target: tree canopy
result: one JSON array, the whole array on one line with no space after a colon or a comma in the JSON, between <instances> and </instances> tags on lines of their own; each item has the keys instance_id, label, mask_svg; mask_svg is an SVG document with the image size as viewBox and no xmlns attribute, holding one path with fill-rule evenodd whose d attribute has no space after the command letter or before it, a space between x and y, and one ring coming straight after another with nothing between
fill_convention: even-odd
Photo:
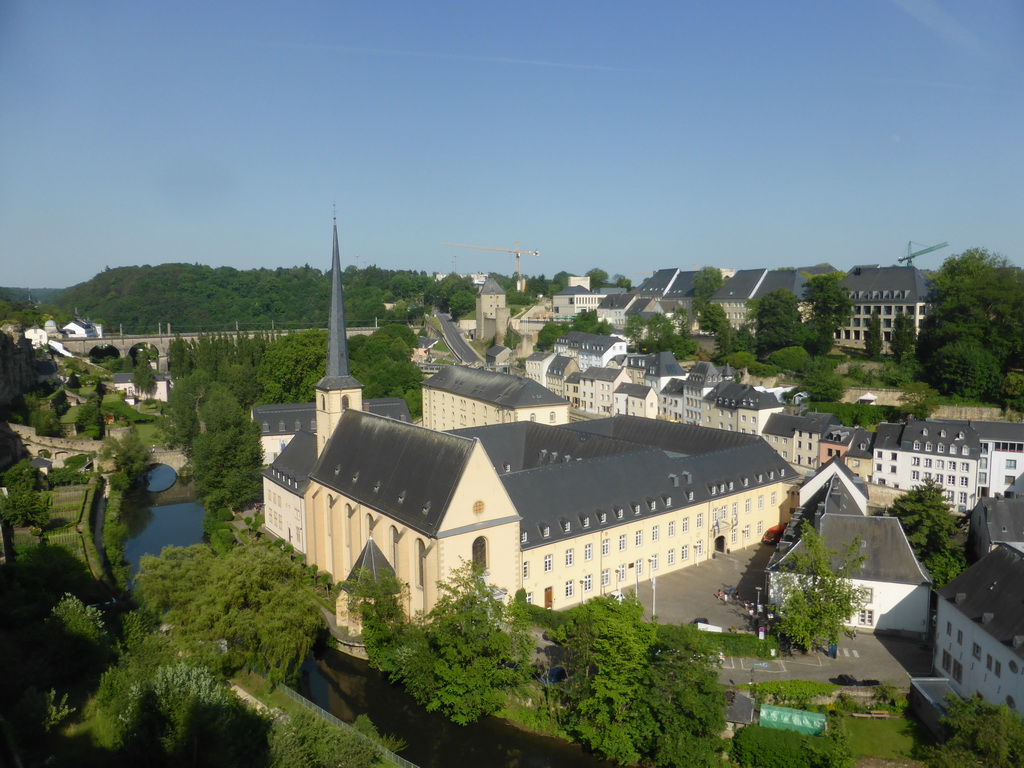
<instances>
[{"instance_id":1,"label":"tree canopy","mask_svg":"<svg viewBox=\"0 0 1024 768\"><path fill-rule=\"evenodd\" d=\"M792 291L780 288L769 292L756 301L754 312L758 356L764 357L776 350L791 346L802 344L805 335L799 310L799 301Z\"/></svg>"},{"instance_id":2,"label":"tree canopy","mask_svg":"<svg viewBox=\"0 0 1024 768\"><path fill-rule=\"evenodd\" d=\"M810 314L807 344L811 353L817 355L827 355L834 343L835 331L848 322L853 304L847 292L840 284L846 273L837 271L807 276L804 300L809 304Z\"/></svg>"},{"instance_id":3,"label":"tree canopy","mask_svg":"<svg viewBox=\"0 0 1024 768\"><path fill-rule=\"evenodd\" d=\"M844 625L864 605L865 597L862 590L852 583L851 577L866 557L860 553L860 540L856 539L840 552L828 549L823 539L808 521L804 521L799 544L780 564L774 589L780 590L782 594L779 627L794 643L806 649L838 642L840 635L851 633Z\"/></svg>"},{"instance_id":4,"label":"tree canopy","mask_svg":"<svg viewBox=\"0 0 1024 768\"><path fill-rule=\"evenodd\" d=\"M900 520L909 542L918 558L932 576L935 588L940 588L964 571L967 565L963 546L958 541L962 529L969 518L958 518L951 509L942 489L933 478L929 478L917 487L900 495L888 510Z\"/></svg>"}]
</instances>

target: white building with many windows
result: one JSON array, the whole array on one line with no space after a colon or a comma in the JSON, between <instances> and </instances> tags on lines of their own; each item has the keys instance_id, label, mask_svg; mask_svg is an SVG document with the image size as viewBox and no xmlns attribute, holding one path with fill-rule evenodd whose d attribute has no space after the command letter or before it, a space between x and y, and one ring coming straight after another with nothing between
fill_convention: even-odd
<instances>
[{"instance_id":1,"label":"white building with many windows","mask_svg":"<svg viewBox=\"0 0 1024 768\"><path fill-rule=\"evenodd\" d=\"M938 591L933 665L936 671L949 677L951 686L958 695L966 697L977 695L994 704L1003 704L1019 714L1024 714L1024 603L1020 600L1024 592L1024 550L1012 545L1001 544L966 571Z\"/></svg>"}]
</instances>

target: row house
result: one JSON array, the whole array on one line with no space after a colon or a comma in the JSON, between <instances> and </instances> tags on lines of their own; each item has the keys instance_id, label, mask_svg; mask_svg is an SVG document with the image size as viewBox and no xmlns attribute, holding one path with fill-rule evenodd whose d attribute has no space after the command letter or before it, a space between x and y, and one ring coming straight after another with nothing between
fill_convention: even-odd
<instances>
[{"instance_id":1,"label":"row house","mask_svg":"<svg viewBox=\"0 0 1024 768\"><path fill-rule=\"evenodd\" d=\"M813 412L799 415L777 413L770 416L763 429L763 437L788 461L797 466L814 469L822 465L820 443L826 436L841 425L833 414Z\"/></svg>"},{"instance_id":2,"label":"row house","mask_svg":"<svg viewBox=\"0 0 1024 768\"><path fill-rule=\"evenodd\" d=\"M884 423L878 425L874 446L872 482L905 490L912 489L932 478L942 489L948 501L965 514L978 500L979 460L982 456L979 437L970 421L910 419L905 425Z\"/></svg>"},{"instance_id":3,"label":"row house","mask_svg":"<svg viewBox=\"0 0 1024 768\"><path fill-rule=\"evenodd\" d=\"M669 380L662 388L659 395L659 416L668 420L697 425L704 424L704 398L721 383L735 379L735 370L729 366L717 367L709 362L701 361L685 372L683 377Z\"/></svg>"},{"instance_id":4,"label":"row house","mask_svg":"<svg viewBox=\"0 0 1024 768\"><path fill-rule=\"evenodd\" d=\"M722 307L730 324L738 329L745 325L748 319L748 303L778 289L784 289L792 292L799 300L803 301L807 275L825 274L836 271L831 265L824 264L811 267L778 270L758 269L739 270L712 296L710 301Z\"/></svg>"},{"instance_id":5,"label":"row house","mask_svg":"<svg viewBox=\"0 0 1024 768\"><path fill-rule=\"evenodd\" d=\"M976 421L971 424L979 438L981 455L979 459L978 474L978 497L995 496L1002 494L1024 495L1024 424L1005 422L986 422Z\"/></svg>"},{"instance_id":6,"label":"row house","mask_svg":"<svg viewBox=\"0 0 1024 768\"><path fill-rule=\"evenodd\" d=\"M559 355L552 352L538 352L528 357L525 362L527 378L535 381L559 397L565 398L565 378L580 369L574 358L564 355Z\"/></svg>"},{"instance_id":7,"label":"row house","mask_svg":"<svg viewBox=\"0 0 1024 768\"><path fill-rule=\"evenodd\" d=\"M599 366L606 367L613 358L627 353L627 344L625 339L614 336L608 336L571 331L555 340L554 350L557 354L571 357L575 359L580 371L584 371L593 366Z\"/></svg>"},{"instance_id":8,"label":"row house","mask_svg":"<svg viewBox=\"0 0 1024 768\"><path fill-rule=\"evenodd\" d=\"M596 307L598 321L607 321L614 328L620 329L624 328L627 311L634 302L638 300L637 295L630 293L607 294Z\"/></svg>"},{"instance_id":9,"label":"row house","mask_svg":"<svg viewBox=\"0 0 1024 768\"><path fill-rule=\"evenodd\" d=\"M628 383L628 377L625 371L619 368L608 368L595 366L583 371L578 371L567 377L565 384L566 398L572 406L589 413L610 416L616 413L614 394L619 385Z\"/></svg>"},{"instance_id":10,"label":"row house","mask_svg":"<svg viewBox=\"0 0 1024 768\"><path fill-rule=\"evenodd\" d=\"M614 391L614 414L619 415L634 416L655 419L658 414L658 396L654 389L648 386L640 384L622 383Z\"/></svg>"},{"instance_id":11,"label":"row house","mask_svg":"<svg viewBox=\"0 0 1024 768\"><path fill-rule=\"evenodd\" d=\"M782 412L785 406L773 395L748 385L744 385L733 382L722 382L702 399L702 425L747 434L761 435L764 427L771 415Z\"/></svg>"}]
</instances>

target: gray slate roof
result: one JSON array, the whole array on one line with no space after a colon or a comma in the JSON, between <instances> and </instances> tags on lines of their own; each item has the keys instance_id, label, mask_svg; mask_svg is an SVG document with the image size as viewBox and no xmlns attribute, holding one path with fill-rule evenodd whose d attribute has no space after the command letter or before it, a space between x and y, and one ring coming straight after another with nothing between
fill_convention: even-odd
<instances>
[{"instance_id":1,"label":"gray slate roof","mask_svg":"<svg viewBox=\"0 0 1024 768\"><path fill-rule=\"evenodd\" d=\"M412 419L407 403L403 398L395 397L389 398L376 398L363 401L363 410L378 415L383 416L400 421L412 423Z\"/></svg>"},{"instance_id":2,"label":"gray slate roof","mask_svg":"<svg viewBox=\"0 0 1024 768\"><path fill-rule=\"evenodd\" d=\"M546 373L550 376L560 377L564 376L564 372L567 365L575 360L570 356L560 355L556 355L550 362Z\"/></svg>"},{"instance_id":3,"label":"gray slate roof","mask_svg":"<svg viewBox=\"0 0 1024 768\"><path fill-rule=\"evenodd\" d=\"M252 418L258 424L262 435L276 435L293 434L303 429L316 433L316 409L314 403L301 403L299 404L263 405L252 407Z\"/></svg>"},{"instance_id":4,"label":"gray slate roof","mask_svg":"<svg viewBox=\"0 0 1024 768\"><path fill-rule=\"evenodd\" d=\"M479 440L498 474L518 472L543 466L644 450L645 446L621 440L583 433L562 427L530 422L512 422L508 423L452 430L451 434Z\"/></svg>"},{"instance_id":5,"label":"gray slate roof","mask_svg":"<svg viewBox=\"0 0 1024 768\"><path fill-rule=\"evenodd\" d=\"M646 385L627 383L621 383L616 387L615 394L623 394L629 397L635 397L645 399L653 392L652 388Z\"/></svg>"},{"instance_id":6,"label":"gray slate roof","mask_svg":"<svg viewBox=\"0 0 1024 768\"><path fill-rule=\"evenodd\" d=\"M924 447L929 443L933 444L932 452L936 451L938 445L943 445L944 451L955 445L959 454L965 446L971 451L968 455L978 456L980 452L980 442L971 422L955 420L927 420L909 419L903 428L900 439L901 449L910 451L914 450L913 446L915 441L920 443L922 447L916 450L927 452Z\"/></svg>"},{"instance_id":7,"label":"gray slate roof","mask_svg":"<svg viewBox=\"0 0 1024 768\"><path fill-rule=\"evenodd\" d=\"M343 415L311 474L316 481L370 508L383 512L425 535L435 535L474 448L475 441L448 433L435 431L356 410L348 410Z\"/></svg>"},{"instance_id":8,"label":"gray slate roof","mask_svg":"<svg viewBox=\"0 0 1024 768\"><path fill-rule=\"evenodd\" d=\"M1020 658L1024 660L1024 602L1020 599L1024 591L1024 552L1007 544L1000 545L944 587L937 590L940 599L948 601L964 616L974 621L988 634Z\"/></svg>"},{"instance_id":9,"label":"gray slate roof","mask_svg":"<svg viewBox=\"0 0 1024 768\"><path fill-rule=\"evenodd\" d=\"M271 465L262 471L263 476L294 494L303 494L308 483L309 477L317 461L317 441L314 432L303 430L296 433Z\"/></svg>"},{"instance_id":10,"label":"gray slate roof","mask_svg":"<svg viewBox=\"0 0 1024 768\"><path fill-rule=\"evenodd\" d=\"M900 436L905 425L885 422L877 424L873 448L876 450L897 451L900 449Z\"/></svg>"},{"instance_id":11,"label":"gray slate roof","mask_svg":"<svg viewBox=\"0 0 1024 768\"><path fill-rule=\"evenodd\" d=\"M836 271L828 264L785 270L750 269L737 271L711 299L717 301L743 299L757 299L776 289L785 289L791 291L800 299L804 297L806 280L805 274L821 274Z\"/></svg>"},{"instance_id":12,"label":"gray slate roof","mask_svg":"<svg viewBox=\"0 0 1024 768\"><path fill-rule=\"evenodd\" d=\"M424 382L422 387L440 390L510 408L552 405L564 405L566 401L557 396L534 380L462 366L447 366Z\"/></svg>"},{"instance_id":13,"label":"gray slate roof","mask_svg":"<svg viewBox=\"0 0 1024 768\"><path fill-rule=\"evenodd\" d=\"M592 351L602 353L617 343L621 343L622 339L610 336L585 333L571 330L556 340L556 345L565 345L571 349Z\"/></svg>"},{"instance_id":14,"label":"gray slate roof","mask_svg":"<svg viewBox=\"0 0 1024 768\"><path fill-rule=\"evenodd\" d=\"M841 425L835 415L828 413L813 412L800 415L794 415L779 413L770 415L762 431L766 434L789 437L793 437L797 431L810 432L820 436Z\"/></svg>"},{"instance_id":15,"label":"gray slate roof","mask_svg":"<svg viewBox=\"0 0 1024 768\"><path fill-rule=\"evenodd\" d=\"M775 482L786 474L786 464L761 440L694 456L675 456L654 447L643 447L636 451L578 461L574 460L502 475L502 482L521 516L521 529L528 539L521 545L524 550L577 535L580 530L614 528L658 516L666 511L705 503L723 493L731 481L737 489L746 477L751 488ZM546 526L548 537L542 536ZM602 511L606 522L601 522Z\"/></svg>"},{"instance_id":16,"label":"gray slate roof","mask_svg":"<svg viewBox=\"0 0 1024 768\"><path fill-rule=\"evenodd\" d=\"M988 497L980 500L971 515L971 522L972 528L976 525L985 525L987 529L989 540L993 545L1002 542L1024 542L1024 498L994 498Z\"/></svg>"},{"instance_id":17,"label":"gray slate roof","mask_svg":"<svg viewBox=\"0 0 1024 768\"><path fill-rule=\"evenodd\" d=\"M637 298L635 294L627 293L613 293L605 296L598 305L598 309L625 309Z\"/></svg>"},{"instance_id":18,"label":"gray slate roof","mask_svg":"<svg viewBox=\"0 0 1024 768\"><path fill-rule=\"evenodd\" d=\"M598 381L613 381L618 377L623 374L623 369L598 366L592 366L583 371L572 376L578 376L578 379L586 379Z\"/></svg>"},{"instance_id":19,"label":"gray slate roof","mask_svg":"<svg viewBox=\"0 0 1024 768\"><path fill-rule=\"evenodd\" d=\"M1013 442L1024 442L1024 423L1014 422L975 421L970 423L973 430L980 440L988 441Z\"/></svg>"},{"instance_id":20,"label":"gray slate roof","mask_svg":"<svg viewBox=\"0 0 1024 768\"><path fill-rule=\"evenodd\" d=\"M676 376L683 376L684 372L674 355L670 352L665 351L659 353L653 354L646 368L646 375L657 377Z\"/></svg>"},{"instance_id":21,"label":"gray slate roof","mask_svg":"<svg viewBox=\"0 0 1024 768\"><path fill-rule=\"evenodd\" d=\"M581 295L588 295L593 292L581 286L571 286L560 291L554 296Z\"/></svg>"},{"instance_id":22,"label":"gray slate roof","mask_svg":"<svg viewBox=\"0 0 1024 768\"><path fill-rule=\"evenodd\" d=\"M317 389L330 390L361 388L362 384L350 375L348 355L343 290L342 285L337 226L335 221L333 228L333 242L331 284L331 305L329 317L327 359L325 376L316 384Z\"/></svg>"},{"instance_id":23,"label":"gray slate roof","mask_svg":"<svg viewBox=\"0 0 1024 768\"><path fill-rule=\"evenodd\" d=\"M679 455L693 455L722 450L755 443L764 444L759 436L699 426L624 415L619 415L609 418L568 424L563 428L613 438L647 446L654 446Z\"/></svg>"},{"instance_id":24,"label":"gray slate roof","mask_svg":"<svg viewBox=\"0 0 1024 768\"><path fill-rule=\"evenodd\" d=\"M772 393L760 391L749 385L745 385L729 381L723 381L708 393L704 398L715 403L716 407L727 408L743 408L758 410L781 407L781 403Z\"/></svg>"},{"instance_id":25,"label":"gray slate roof","mask_svg":"<svg viewBox=\"0 0 1024 768\"><path fill-rule=\"evenodd\" d=\"M506 293L492 276L487 276L478 293L482 295L486 294L489 295L503 295Z\"/></svg>"},{"instance_id":26,"label":"gray slate roof","mask_svg":"<svg viewBox=\"0 0 1024 768\"><path fill-rule=\"evenodd\" d=\"M351 581L358 576L360 570L367 570L375 580L382 574L394 575L394 570L371 536L367 541L351 569L347 580Z\"/></svg>"},{"instance_id":27,"label":"gray slate roof","mask_svg":"<svg viewBox=\"0 0 1024 768\"><path fill-rule=\"evenodd\" d=\"M841 285L849 291L854 302L864 301L917 302L929 300L933 289L932 282L925 273L915 267L909 266L897 266L881 267L877 265L860 265L852 268L842 280ZM888 292L889 298L873 298L877 291L884 297ZM898 292L902 297L898 299L893 297L893 292Z\"/></svg>"},{"instance_id":28,"label":"gray slate roof","mask_svg":"<svg viewBox=\"0 0 1024 768\"><path fill-rule=\"evenodd\" d=\"M863 544L859 552L867 557L860 569L850 576L859 579L919 585L932 582L926 570L918 562L897 518L891 517L838 514L824 514L818 523L819 531L829 549L840 552L858 537ZM785 570L786 561L804 545L801 540L784 552L777 552L769 565L768 570ZM838 556L832 560L834 567L838 561Z\"/></svg>"}]
</instances>

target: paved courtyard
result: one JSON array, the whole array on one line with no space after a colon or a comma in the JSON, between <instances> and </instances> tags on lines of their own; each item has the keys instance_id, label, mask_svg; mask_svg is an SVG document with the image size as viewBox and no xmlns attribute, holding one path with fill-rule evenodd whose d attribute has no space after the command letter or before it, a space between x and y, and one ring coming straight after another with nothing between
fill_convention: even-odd
<instances>
[{"instance_id":1,"label":"paved courtyard","mask_svg":"<svg viewBox=\"0 0 1024 768\"><path fill-rule=\"evenodd\" d=\"M703 618L727 631L746 631L751 623L742 602L757 600L757 587L764 587L764 568L774 550L772 546L760 544L731 554L716 553L714 559L657 578L655 587L650 581L640 582L638 595L647 615L651 615L655 600L658 620L663 623L687 623L696 618ZM824 681L845 673L860 679L872 679L906 685L910 676L931 674L931 648L921 641L890 638L861 633L855 638L843 638L835 660L820 652L786 656L754 666L755 659L727 657L721 671L721 682L738 684L776 679L807 679ZM718 590L726 591L730 587L738 590L739 600L722 601L717 596Z\"/></svg>"}]
</instances>

